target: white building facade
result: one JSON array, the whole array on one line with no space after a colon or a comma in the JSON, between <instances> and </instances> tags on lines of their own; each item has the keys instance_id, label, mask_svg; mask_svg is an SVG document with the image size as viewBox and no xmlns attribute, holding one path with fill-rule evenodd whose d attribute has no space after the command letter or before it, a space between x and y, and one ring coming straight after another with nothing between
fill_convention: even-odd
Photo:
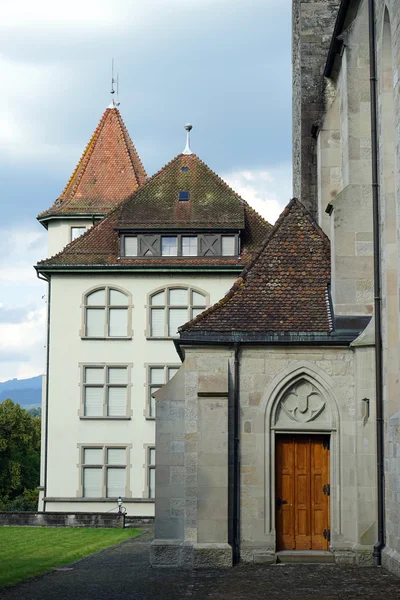
<instances>
[{"instance_id":1,"label":"white building facade","mask_svg":"<svg viewBox=\"0 0 400 600\"><path fill-rule=\"evenodd\" d=\"M39 511L103 512L117 509L117 499L121 496L128 515L145 517L154 515L155 459L155 402L151 395L173 377L181 364L172 340L177 336L177 328L223 297L270 226L193 154L180 155L146 182L144 171L135 151L130 150L131 161L121 166L122 158L112 161L104 149L115 143L118 154L122 118L116 108L110 108L103 117L103 131L98 132L94 144L89 144L91 155L84 154L73 177L77 182L71 198L57 200L53 208L38 216L49 231L49 258L37 265L38 274L49 282L48 361L43 398L43 432L41 480ZM126 148L134 148L127 135ZM97 186L96 197L89 196Z\"/></svg>"}]
</instances>

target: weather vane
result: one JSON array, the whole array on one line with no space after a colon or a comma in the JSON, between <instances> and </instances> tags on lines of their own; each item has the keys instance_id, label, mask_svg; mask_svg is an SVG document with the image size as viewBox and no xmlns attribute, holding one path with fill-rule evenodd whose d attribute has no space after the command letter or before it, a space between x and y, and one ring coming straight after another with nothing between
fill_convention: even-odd
<instances>
[{"instance_id":1,"label":"weather vane","mask_svg":"<svg viewBox=\"0 0 400 600\"><path fill-rule=\"evenodd\" d=\"M112 58L112 63L111 82L111 88L110 92L112 97L112 102L110 106L111 107L118 107L120 104L118 96L119 90L119 76L117 72L116 79L114 77L114 58ZM114 97L115 91L114 86L115 83L116 85L116 96L114 100Z\"/></svg>"}]
</instances>

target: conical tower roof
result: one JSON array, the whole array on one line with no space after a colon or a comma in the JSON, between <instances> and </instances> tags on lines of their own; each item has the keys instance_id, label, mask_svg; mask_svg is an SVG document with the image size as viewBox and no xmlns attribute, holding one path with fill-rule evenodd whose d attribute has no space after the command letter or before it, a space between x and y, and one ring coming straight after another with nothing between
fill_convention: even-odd
<instances>
[{"instance_id":1,"label":"conical tower roof","mask_svg":"<svg viewBox=\"0 0 400 600\"><path fill-rule=\"evenodd\" d=\"M105 111L82 156L64 190L50 209L39 214L38 219L43 220L53 216L105 214L134 192L141 185L146 181L147 176L139 156L131 139L118 109L111 105Z\"/></svg>"}]
</instances>

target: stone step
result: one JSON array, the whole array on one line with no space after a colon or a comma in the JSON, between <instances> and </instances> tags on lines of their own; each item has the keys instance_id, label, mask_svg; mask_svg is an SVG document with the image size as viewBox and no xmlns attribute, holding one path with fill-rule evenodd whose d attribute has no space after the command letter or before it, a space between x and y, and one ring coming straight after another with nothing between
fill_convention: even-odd
<instances>
[{"instance_id":1,"label":"stone step","mask_svg":"<svg viewBox=\"0 0 400 600\"><path fill-rule=\"evenodd\" d=\"M334 556L331 552L327 551L307 551L302 550L296 551L287 550L285 551L281 551L276 554L278 563L291 564L313 564L330 563L334 563Z\"/></svg>"}]
</instances>

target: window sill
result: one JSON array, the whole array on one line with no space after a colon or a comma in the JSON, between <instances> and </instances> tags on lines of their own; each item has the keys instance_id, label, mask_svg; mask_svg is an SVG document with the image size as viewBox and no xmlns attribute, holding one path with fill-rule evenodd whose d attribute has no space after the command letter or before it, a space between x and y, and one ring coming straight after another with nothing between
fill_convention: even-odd
<instances>
[{"instance_id":1,"label":"window sill","mask_svg":"<svg viewBox=\"0 0 400 600\"><path fill-rule=\"evenodd\" d=\"M175 336L159 336L161 337L153 336L146 336L146 340L150 340L148 341L155 340L172 340L179 339L179 335Z\"/></svg>"},{"instance_id":2,"label":"window sill","mask_svg":"<svg viewBox=\"0 0 400 600\"><path fill-rule=\"evenodd\" d=\"M125 420L130 420L133 418L130 416L83 416L79 415L80 420L120 420L118 421Z\"/></svg>"},{"instance_id":3,"label":"window sill","mask_svg":"<svg viewBox=\"0 0 400 600\"><path fill-rule=\"evenodd\" d=\"M113 337L104 337L106 336L100 337L94 337L84 336L80 336L82 340L116 340L120 341L125 340L132 340L132 338L133 336Z\"/></svg>"},{"instance_id":4,"label":"window sill","mask_svg":"<svg viewBox=\"0 0 400 600\"><path fill-rule=\"evenodd\" d=\"M116 504L116 498L100 497L96 498L80 497L45 497L43 501L50 502L69 502L73 503L84 502L90 503L97 502L103 502ZM123 504L132 503L154 503L155 500L152 498L130 498L122 497Z\"/></svg>"},{"instance_id":5,"label":"window sill","mask_svg":"<svg viewBox=\"0 0 400 600\"><path fill-rule=\"evenodd\" d=\"M149 421L155 421L156 418L152 416L146 415L145 414L145 419Z\"/></svg>"}]
</instances>

